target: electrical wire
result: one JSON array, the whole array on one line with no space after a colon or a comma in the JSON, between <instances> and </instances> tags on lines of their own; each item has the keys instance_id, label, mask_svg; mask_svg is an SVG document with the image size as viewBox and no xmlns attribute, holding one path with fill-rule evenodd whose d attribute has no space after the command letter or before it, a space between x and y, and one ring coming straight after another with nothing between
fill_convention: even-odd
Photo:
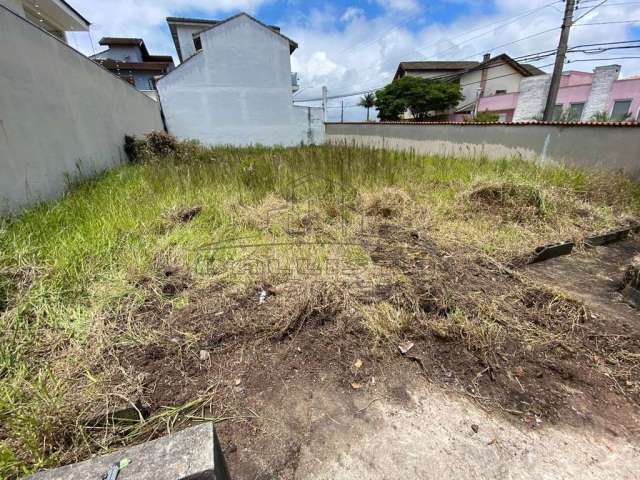
<instances>
[{"instance_id":1,"label":"electrical wire","mask_svg":"<svg viewBox=\"0 0 640 480\"><path fill-rule=\"evenodd\" d=\"M546 30L532 34L510 42L501 45L495 46L487 51L490 51L507 46L532 38L536 37L554 30L558 30L560 27L555 27L555 28ZM358 95L370 92L380 88L385 85L382 85L349 94L334 95L326 98L332 99ZM302 99L296 101L300 102L320 101L324 99L320 97L319 98L307 99ZM480 54L476 53L472 55L461 60L472 58Z\"/></svg>"},{"instance_id":2,"label":"electrical wire","mask_svg":"<svg viewBox=\"0 0 640 480\"><path fill-rule=\"evenodd\" d=\"M568 49L567 53L599 54L610 50L636 48L640 48L640 45L626 45L630 43L640 43L640 40L630 40L626 41L597 43L577 45ZM546 50L548 51L538 52L532 54L511 58L515 61L519 63L530 61L534 58L538 61L542 59L555 55L556 50ZM348 94L327 96L327 100L330 100L369 93L385 86L386 85ZM428 79L434 81L445 81L454 79L460 75L457 73L431 77ZM508 62L499 62L484 68L487 70L510 64ZM592 49L587 49L583 47L599 46L597 45L608 45L608 47L600 48L597 52ZM298 102L322 101L323 97L315 99L295 100ZM595 58L597 59L573 60L571 62L582 61L588 61L609 60L607 59ZM503 78L503 75L498 77L487 78L487 80L491 80L499 78ZM506 75L507 76L521 74L517 72ZM544 68L554 64L546 65L539 68ZM617 57L613 59L624 59L624 57ZM467 86L472 84L461 84L460 86ZM627 58L638 58L636 57L626 57ZM613 45L625 44L620 46Z\"/></svg>"},{"instance_id":3,"label":"electrical wire","mask_svg":"<svg viewBox=\"0 0 640 480\"><path fill-rule=\"evenodd\" d=\"M585 13L578 18L571 21L572 24L575 24L595 10L600 7L604 5L608 0L603 0L598 4L591 8Z\"/></svg>"}]
</instances>

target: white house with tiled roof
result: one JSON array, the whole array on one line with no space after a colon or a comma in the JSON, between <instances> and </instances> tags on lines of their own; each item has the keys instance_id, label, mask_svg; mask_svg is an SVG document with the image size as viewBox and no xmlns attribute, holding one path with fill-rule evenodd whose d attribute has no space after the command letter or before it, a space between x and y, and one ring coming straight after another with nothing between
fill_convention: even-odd
<instances>
[{"instance_id":1,"label":"white house with tiled roof","mask_svg":"<svg viewBox=\"0 0 640 480\"><path fill-rule=\"evenodd\" d=\"M501 95L513 93L518 91L521 79L545 73L534 66L517 62L507 55L503 54L493 57L487 54L482 62L472 61L431 61L403 62L399 64L394 79L399 79L406 75L435 79L441 79L459 84L464 97L453 112L460 115L473 113L478 98L491 95Z\"/></svg>"}]
</instances>

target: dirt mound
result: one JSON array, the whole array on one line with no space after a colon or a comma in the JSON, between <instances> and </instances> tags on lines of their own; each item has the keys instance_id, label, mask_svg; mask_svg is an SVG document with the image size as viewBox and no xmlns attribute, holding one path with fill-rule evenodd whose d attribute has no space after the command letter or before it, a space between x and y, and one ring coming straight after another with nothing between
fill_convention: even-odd
<instances>
[{"instance_id":1,"label":"dirt mound","mask_svg":"<svg viewBox=\"0 0 640 480\"><path fill-rule=\"evenodd\" d=\"M640 289L640 254L639 256L634 257L630 265L628 265L624 273L623 280L623 287L629 286L636 289Z\"/></svg>"},{"instance_id":2,"label":"dirt mound","mask_svg":"<svg viewBox=\"0 0 640 480\"><path fill-rule=\"evenodd\" d=\"M537 188L526 184L506 183L493 183L489 184L481 184L475 187L466 197L474 209L481 208L500 215L504 218L518 222L529 220L533 218L542 216L545 211L545 202L543 193Z\"/></svg>"},{"instance_id":3,"label":"dirt mound","mask_svg":"<svg viewBox=\"0 0 640 480\"><path fill-rule=\"evenodd\" d=\"M360 195L360 205L365 214L371 216L377 216L385 218L399 217L412 200L404 190L397 188L386 187L381 190L374 192L365 192Z\"/></svg>"}]
</instances>

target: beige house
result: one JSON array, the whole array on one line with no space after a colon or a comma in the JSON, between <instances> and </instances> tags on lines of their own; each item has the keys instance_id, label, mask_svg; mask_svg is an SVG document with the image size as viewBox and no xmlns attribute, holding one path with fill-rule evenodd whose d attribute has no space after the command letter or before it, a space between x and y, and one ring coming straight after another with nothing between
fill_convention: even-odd
<instances>
[{"instance_id":1,"label":"beige house","mask_svg":"<svg viewBox=\"0 0 640 480\"><path fill-rule=\"evenodd\" d=\"M403 62L399 64L394 81L407 75L424 78L441 79L459 84L464 98L450 114L467 115L474 113L478 99L484 96L499 95L518 92L521 79L545 73L533 65L519 63L504 53L492 58L487 53L482 62L466 61L433 61Z\"/></svg>"}]
</instances>

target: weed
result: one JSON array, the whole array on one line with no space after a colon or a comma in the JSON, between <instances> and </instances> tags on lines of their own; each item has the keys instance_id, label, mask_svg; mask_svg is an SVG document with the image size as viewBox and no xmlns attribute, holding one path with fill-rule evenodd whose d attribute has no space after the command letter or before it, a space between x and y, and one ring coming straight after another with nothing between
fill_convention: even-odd
<instances>
[{"instance_id":1,"label":"weed","mask_svg":"<svg viewBox=\"0 0 640 480\"><path fill-rule=\"evenodd\" d=\"M124 433L112 430L89 433L80 418L103 401L116 386L126 399L139 395L149 371L161 371L189 362L193 349L226 348L243 341L257 349L261 342L289 342L305 331L321 330L336 340L390 344L406 337L445 339L490 359L496 350L563 341L579 348L578 338L565 324L579 322L578 306L551 297L530 305L522 302L524 286L509 288L491 278L503 278L477 261L487 255L498 262L552 241L583 237L597 230L618 226L640 212L640 189L636 182L617 176L556 166L545 167L515 159L450 158L370 149L326 146L293 148L208 148L156 134L141 142L128 141L136 160L77 185L59 201L41 204L17 217L0 220L0 476L13 477L104 451L119 442L137 442L197 417L226 418L221 402L212 402L208 384L183 400L171 389L166 394L172 404L156 405L151 418ZM623 354L612 347L609 355L631 372L636 354L631 344ZM479 279L494 287L484 294L460 290ZM461 265L445 263L445 252L461 256ZM180 371L174 381L189 377Z\"/></svg>"}]
</instances>

